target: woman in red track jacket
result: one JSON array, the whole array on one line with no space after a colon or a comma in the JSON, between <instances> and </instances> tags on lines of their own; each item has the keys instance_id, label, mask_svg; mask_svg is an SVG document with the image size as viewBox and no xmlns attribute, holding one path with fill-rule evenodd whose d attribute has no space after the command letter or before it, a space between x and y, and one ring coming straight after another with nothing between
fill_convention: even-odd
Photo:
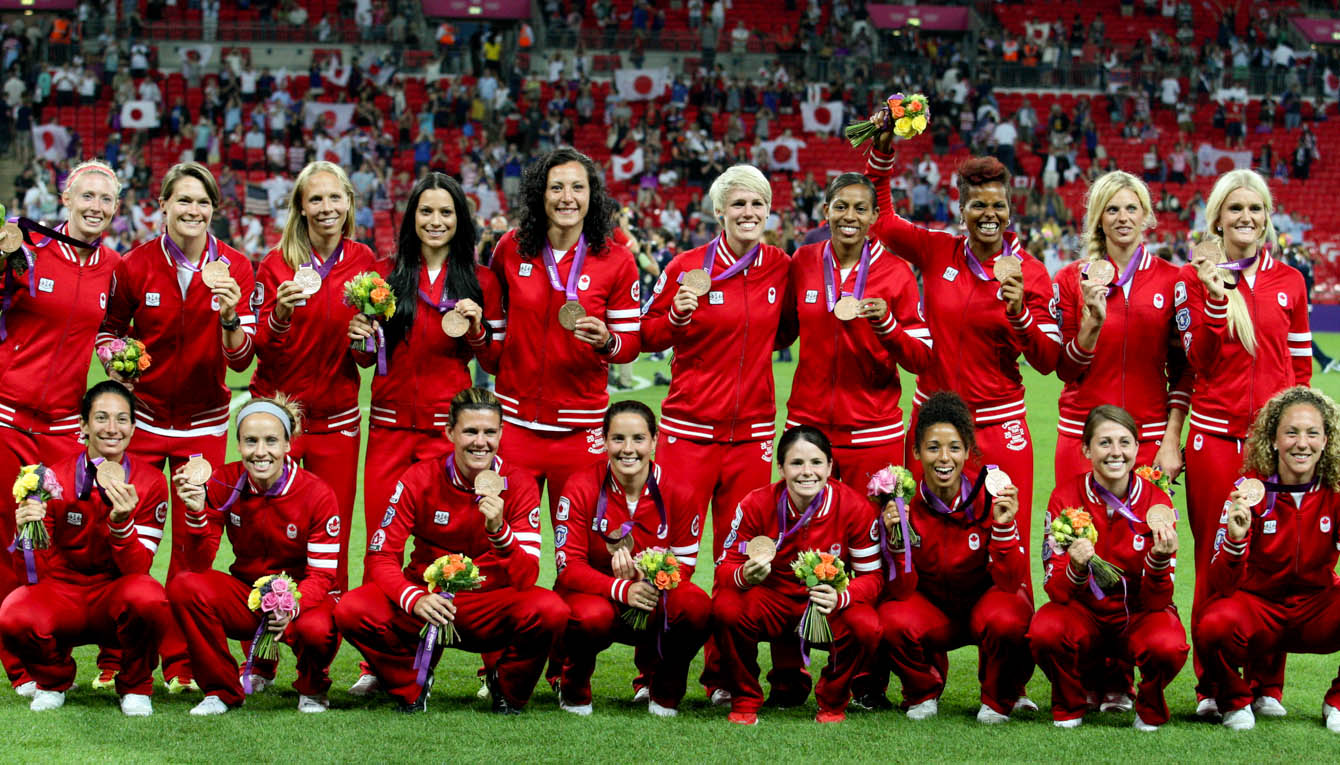
<instances>
[{"instance_id":1,"label":"woman in red track jacket","mask_svg":"<svg viewBox=\"0 0 1340 765\"><path fill-rule=\"evenodd\" d=\"M1055 482L1089 471L1089 462L1083 457L1081 438L1084 419L1093 407L1107 403L1124 408L1136 418L1140 441L1137 464L1157 466L1174 478L1182 471L1181 434L1190 400L1192 379L1175 321L1176 302L1179 268L1145 251L1144 233L1156 223L1148 189L1140 179L1123 171L1113 171L1098 178L1089 189L1085 222L1086 251L1083 258L1057 271L1055 285L1063 345L1056 372L1065 385L1059 401L1058 439L1055 455ZM1107 263L1115 276L1110 286L1085 277L1092 263Z\"/></svg>"},{"instance_id":2,"label":"woman in red track jacket","mask_svg":"<svg viewBox=\"0 0 1340 765\"><path fill-rule=\"evenodd\" d=\"M899 405L900 391L899 366L917 374L925 370L931 355L931 332L921 317L917 279L906 262L885 251L883 245L866 237L878 214L875 186L860 173L844 173L831 182L825 196L825 209L833 239L801 247L791 259L791 303L785 308L782 345L786 346L797 333L801 343L787 408L787 425L808 424L822 429L833 442L837 476L849 485L863 491L871 476L888 464L902 464L904 457L903 414ZM855 318L846 311L856 307Z\"/></svg>"},{"instance_id":3,"label":"woman in red track jacket","mask_svg":"<svg viewBox=\"0 0 1340 765\"><path fill-rule=\"evenodd\" d=\"M282 392L303 407L304 431L289 457L318 476L335 491L341 515L341 556L335 576L335 590L347 588L348 543L358 479L358 453L360 446L359 375L346 329L356 309L344 301L344 284L357 275L373 269L375 256L369 247L354 240L355 192L344 170L334 163L319 160L308 164L297 177L289 198L289 213L280 243L262 260L257 273L256 294L258 301L256 346L257 366L249 388L258 399ZM319 274L316 291L308 294L299 280Z\"/></svg>"},{"instance_id":4,"label":"woman in red track jacket","mask_svg":"<svg viewBox=\"0 0 1340 765\"><path fill-rule=\"evenodd\" d=\"M1134 417L1118 407L1103 404L1089 413L1083 432L1084 449L1091 462L1091 473L1071 477L1053 489L1046 514L1045 589L1051 601L1038 609L1028 635L1035 660L1052 684L1052 714L1056 727L1071 728L1081 725L1091 698L1103 689L1086 685L1086 680L1104 677L1105 660L1110 657L1135 665L1141 676L1135 703L1135 729L1152 732L1170 718L1163 691L1184 665L1189 649L1184 628L1172 602L1177 533L1173 526L1148 519L1150 509L1159 504L1170 512L1171 500L1164 491L1133 473L1140 435ZM1086 513L1097 532L1096 542L1080 538L1062 552L1052 536L1050 522L1070 508ZM1121 583L1105 590L1099 588L1089 567L1095 554L1121 570Z\"/></svg>"}]
</instances>

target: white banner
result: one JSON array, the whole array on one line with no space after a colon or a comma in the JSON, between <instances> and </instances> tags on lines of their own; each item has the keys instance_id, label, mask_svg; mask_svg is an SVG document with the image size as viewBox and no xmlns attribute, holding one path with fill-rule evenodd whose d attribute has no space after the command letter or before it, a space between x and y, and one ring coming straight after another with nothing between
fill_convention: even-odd
<instances>
[{"instance_id":1,"label":"white banner","mask_svg":"<svg viewBox=\"0 0 1340 765\"><path fill-rule=\"evenodd\" d=\"M635 177L641 174L644 168L643 148L639 147L626 157L612 156L610 160L613 178L617 180L624 180Z\"/></svg>"},{"instance_id":2,"label":"white banner","mask_svg":"<svg viewBox=\"0 0 1340 765\"><path fill-rule=\"evenodd\" d=\"M68 130L62 126L55 123L33 127L32 132L35 152L37 156L50 161L60 161L65 159L70 137Z\"/></svg>"},{"instance_id":3,"label":"white banner","mask_svg":"<svg viewBox=\"0 0 1340 765\"><path fill-rule=\"evenodd\" d=\"M828 101L830 102L808 103L801 104L804 132L836 134L843 128L844 104L840 101Z\"/></svg>"},{"instance_id":4,"label":"white banner","mask_svg":"<svg viewBox=\"0 0 1340 765\"><path fill-rule=\"evenodd\" d=\"M650 100L663 96L670 80L667 68L658 68L654 69L620 69L615 72L615 79L616 89L620 97L627 101L642 100Z\"/></svg>"},{"instance_id":5,"label":"white banner","mask_svg":"<svg viewBox=\"0 0 1340 765\"><path fill-rule=\"evenodd\" d=\"M762 145L768 153L770 169L781 170L799 171L798 151L806 145L804 141L794 138L779 138L775 140L763 142Z\"/></svg>"},{"instance_id":6,"label":"white banner","mask_svg":"<svg viewBox=\"0 0 1340 765\"><path fill-rule=\"evenodd\" d=\"M160 123L155 102L148 100L126 101L121 108L120 117L120 123L122 128L138 129L157 128Z\"/></svg>"},{"instance_id":7,"label":"white banner","mask_svg":"<svg viewBox=\"0 0 1340 765\"><path fill-rule=\"evenodd\" d=\"M183 62L190 62L202 68L207 67L212 58L215 46L206 44L197 44L195 45L182 45L178 47L179 56Z\"/></svg>"},{"instance_id":8,"label":"white banner","mask_svg":"<svg viewBox=\"0 0 1340 765\"><path fill-rule=\"evenodd\" d=\"M318 124L323 125L328 133L333 136L339 135L349 129L355 108L354 104L307 102L304 106L304 127L311 129Z\"/></svg>"},{"instance_id":9,"label":"white banner","mask_svg":"<svg viewBox=\"0 0 1340 765\"><path fill-rule=\"evenodd\" d=\"M1250 168L1252 161L1252 151L1246 150L1230 151L1216 148L1207 143L1201 143L1197 150L1198 174L1204 176L1215 176L1239 168Z\"/></svg>"}]
</instances>

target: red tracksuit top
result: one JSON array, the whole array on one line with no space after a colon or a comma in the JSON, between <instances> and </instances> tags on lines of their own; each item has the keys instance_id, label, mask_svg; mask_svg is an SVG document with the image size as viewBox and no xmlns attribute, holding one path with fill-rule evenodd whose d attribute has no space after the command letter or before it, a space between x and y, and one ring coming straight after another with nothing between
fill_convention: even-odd
<instances>
[{"instance_id":1,"label":"red tracksuit top","mask_svg":"<svg viewBox=\"0 0 1340 765\"><path fill-rule=\"evenodd\" d=\"M296 306L288 322L279 322L274 315L278 285L293 278L295 270L288 265L278 247L269 252L258 268L255 294L261 298L257 311L256 353L257 365L249 388L254 398L270 397L281 391L302 404L304 412L304 431L311 433L326 433L357 427L361 418L358 399L360 378L347 333L349 323L356 311L343 300L344 284L360 273L373 270L375 255L366 245L344 238L339 261L335 263L316 294L306 298L306 305Z\"/></svg>"},{"instance_id":2,"label":"red tracksuit top","mask_svg":"<svg viewBox=\"0 0 1340 765\"><path fill-rule=\"evenodd\" d=\"M642 323L643 348L652 352L674 348L671 387L662 407L661 429L668 435L702 441L742 442L774 439L776 410L771 355L777 343L780 317L787 300L790 260L784 250L762 243L750 267L724 281L716 278L744 255L731 252L723 237L712 266L713 282L709 294L699 299L698 307L688 319L671 310L680 275L701 267L712 242L679 254L666 266L654 289L654 296Z\"/></svg>"},{"instance_id":3,"label":"red tracksuit top","mask_svg":"<svg viewBox=\"0 0 1340 765\"><path fill-rule=\"evenodd\" d=\"M484 368L497 374L495 393L503 406L505 419L519 423L532 422L577 430L601 427L608 400L608 365L635 361L640 351L640 290L637 267L629 249L610 240L602 251L588 251L578 284L578 297L587 314L602 319L615 337L612 351L607 356L558 325L557 313L566 300L564 292L552 288L541 253L527 258L519 252L514 230L508 232L497 242L490 267L503 287L506 319L493 341L502 343L496 369ZM570 250L558 264L559 282L566 285L575 255Z\"/></svg>"},{"instance_id":4,"label":"red tracksuit top","mask_svg":"<svg viewBox=\"0 0 1340 765\"><path fill-rule=\"evenodd\" d=\"M1141 249L1140 262L1131 280L1129 298L1123 288L1114 288L1107 299L1106 316L1094 350L1080 348L1076 338L1080 328L1083 299L1080 287L1080 262L1070 263L1056 273L1055 291L1064 346L1057 365L1057 375L1066 384L1059 400L1058 432L1080 438L1089 412L1100 404L1112 404L1126 409L1136 419L1140 440L1160 439L1166 431L1169 410L1188 410L1193 380L1175 324L1175 285L1179 279L1179 268Z\"/></svg>"},{"instance_id":5,"label":"red tracksuit top","mask_svg":"<svg viewBox=\"0 0 1340 765\"><path fill-rule=\"evenodd\" d=\"M865 496L842 483L830 480L825 488L822 504L805 527L788 536L771 565L771 572L761 584L802 602L808 600L808 590L792 570L792 564L801 552L812 550L833 554L844 562L851 583L839 597L837 611L855 603L873 604L883 586L884 576L879 545L879 513ZM749 588L740 574L746 557L738 545L760 535L768 536L776 540L779 535L777 507L782 494L786 493L785 481L779 481L750 492L738 506L715 573L717 586L728 586L743 590ZM798 522L804 510L792 507L788 498L788 523Z\"/></svg>"},{"instance_id":6,"label":"red tracksuit top","mask_svg":"<svg viewBox=\"0 0 1340 765\"><path fill-rule=\"evenodd\" d=\"M1175 557L1164 559L1152 553L1153 537L1144 521L1135 524L1116 512L1109 516L1107 506L1097 492L1090 472L1067 479L1054 489L1044 519L1046 531L1042 551L1046 592L1051 600L1061 603L1076 602L1101 616L1120 617L1127 613L1163 611L1172 605ZM1051 533L1051 522L1065 508L1079 508L1091 514L1098 538L1094 553L1124 572L1125 590L1119 584L1100 601L1092 594L1087 576L1077 582L1069 570L1069 554L1055 547ZM1171 507L1172 502L1168 495L1149 482L1132 474L1129 494L1124 499L1137 518L1143 519L1150 506L1161 504Z\"/></svg>"},{"instance_id":7,"label":"red tracksuit top","mask_svg":"<svg viewBox=\"0 0 1340 765\"><path fill-rule=\"evenodd\" d=\"M46 577L76 585L105 583L125 575L149 573L157 547L161 543L168 510L167 478L144 461L126 457L122 464L127 467L127 479L136 489L139 503L121 526L113 526L109 519L111 504L95 484L94 471L84 451L51 466L63 490L63 499L48 501L45 521L52 547L37 554L39 581ZM87 493L82 499L78 493L76 467L81 461L88 469ZM22 556L16 552L17 565L22 566Z\"/></svg>"},{"instance_id":8,"label":"red tracksuit top","mask_svg":"<svg viewBox=\"0 0 1340 765\"><path fill-rule=\"evenodd\" d=\"M452 478L447 468L447 460L454 460L454 451L444 457L416 463L401 476L378 528L371 536L364 564L371 578L391 600L410 614L419 598L429 593L422 574L435 559L448 554L463 554L471 558L486 578L479 591L497 590L509 587L521 591L531 588L538 578L541 539L539 490L529 474L495 460L495 468L508 482L501 496L504 502L504 523L496 535L487 534L474 490ZM409 538L414 537L414 549L408 565L403 567L403 554Z\"/></svg>"},{"instance_id":9,"label":"red tracksuit top","mask_svg":"<svg viewBox=\"0 0 1340 765\"><path fill-rule=\"evenodd\" d=\"M1309 384L1312 373L1311 341L1304 279L1295 269L1279 261L1268 253L1262 253L1253 287L1244 278L1238 288L1245 301L1255 329L1256 356L1249 355L1239 341L1229 336L1227 321L1228 300L1210 300L1192 265L1183 266L1177 287L1178 328L1196 379L1189 417L1190 425L1204 431L1232 438L1245 438L1257 412L1272 395L1291 386Z\"/></svg>"},{"instance_id":10,"label":"red tracksuit top","mask_svg":"<svg viewBox=\"0 0 1340 765\"><path fill-rule=\"evenodd\" d=\"M231 395L225 381L226 368L244 372L251 363L254 352L255 316L248 297L255 301L254 278L251 264L246 256L220 242L217 252L229 261L230 273L242 291L236 310L246 339L241 347L225 349L217 311L212 306L212 295L197 273L193 274L184 301L177 277L177 267L161 236L129 251L115 269L107 312L96 341L100 345L128 334L144 343L154 362L135 384L137 427L159 435L167 431L196 431L201 435L225 432Z\"/></svg>"},{"instance_id":11,"label":"red tracksuit top","mask_svg":"<svg viewBox=\"0 0 1340 765\"><path fill-rule=\"evenodd\" d=\"M418 297L413 326L397 346L388 350L388 374L373 376L370 422L378 426L440 432L447 426L451 398L473 384L468 364L471 358L479 358L482 367L496 369L500 343L494 341L494 332L501 332L504 325L501 289L496 276L484 266L476 265L475 270L483 295L484 331L481 335L452 339L444 333L436 306L446 288L447 268L444 264L435 282L430 282L426 267L419 267L419 288L435 302L430 305ZM359 352L355 357L361 365L375 364L375 355ZM389 272L391 261L380 261Z\"/></svg>"},{"instance_id":12,"label":"red tracksuit top","mask_svg":"<svg viewBox=\"0 0 1340 765\"><path fill-rule=\"evenodd\" d=\"M24 246L35 265L21 277L6 271L3 282L4 305L0 305L7 335L0 343L0 423L36 433L51 434L73 434L79 429L79 403L87 386L90 358L96 333L105 313L113 272L121 258L115 251L103 246L94 249L82 267L72 247L52 240L37 248Z\"/></svg>"},{"instance_id":13,"label":"red tracksuit top","mask_svg":"<svg viewBox=\"0 0 1340 765\"><path fill-rule=\"evenodd\" d=\"M188 560L213 561L225 527L235 558L228 572L248 586L264 575L286 573L297 582L301 609L309 609L323 601L332 588L340 549L340 520L335 494L325 482L286 457L287 476L276 482L274 496L267 496L252 484L241 462L234 462L217 469L207 485L207 503L203 513L186 512ZM224 509L239 482L242 488L235 502Z\"/></svg>"},{"instance_id":14,"label":"red tracksuit top","mask_svg":"<svg viewBox=\"0 0 1340 765\"><path fill-rule=\"evenodd\" d=\"M906 262L885 251L879 242L871 242L871 256L864 296L884 299L889 307L883 319L840 321L828 308L823 277L825 242L803 246L792 256L790 272L792 303L785 307L779 345L786 346L798 335L801 344L787 407L787 427L806 423L824 430L835 446L875 446L904 437L903 417L899 404L901 389L898 366L918 374L928 367L932 350L931 333L920 314L920 301L916 278ZM840 271L834 268L833 283L841 294L853 294L858 268L854 267L839 285Z\"/></svg>"},{"instance_id":15,"label":"red tracksuit top","mask_svg":"<svg viewBox=\"0 0 1340 765\"><path fill-rule=\"evenodd\" d=\"M977 425L996 423L1026 416L1024 393L1018 362L1020 352L1035 370L1044 375L1055 370L1061 347L1060 330L1048 306L1053 293L1050 277L1042 264L1026 252L1021 250L1025 292L1023 313L1017 317L1007 317L997 281L978 279L970 268L964 252L966 237L920 227L894 214L887 177L892 166L892 156L872 152L866 172L875 182L880 217L869 233L921 271L926 318L936 345L928 370L919 376L913 402L920 404L932 393L943 389L957 392L973 411ZM997 254L986 257L977 253L989 277Z\"/></svg>"},{"instance_id":16,"label":"red tracksuit top","mask_svg":"<svg viewBox=\"0 0 1340 765\"><path fill-rule=\"evenodd\" d=\"M921 483L916 496L906 503L910 527L919 535L921 543L912 547L913 571L905 572L902 545L892 549L897 576L885 586L884 597L903 601L917 591L943 609L947 607L954 610L969 608L994 585L1004 592L1016 592L1027 588L1028 564L1015 522L1000 526L992 520L990 497L983 489L972 502L973 520L968 520L966 509L957 497L951 505L951 513L947 515L933 509L926 498L927 488ZM976 477L963 474L962 479L970 487Z\"/></svg>"},{"instance_id":17,"label":"red tracksuit top","mask_svg":"<svg viewBox=\"0 0 1340 765\"><path fill-rule=\"evenodd\" d=\"M630 520L628 502L620 485L608 472L608 463L603 462L587 468L567 479L556 510L555 547L558 586L567 590L601 596L625 604L632 581L613 577L607 541L600 535L618 537L621 525ZM696 567L701 531L697 509L689 504L686 492L689 483L663 477L659 464L650 466L665 506L667 526L662 529L659 511L647 485L643 491L632 514L634 542L632 552L635 557L647 548L663 548L672 553L679 562L682 581L689 582ZM600 523L596 524L597 505L602 483L607 494L606 512Z\"/></svg>"},{"instance_id":18,"label":"red tracksuit top","mask_svg":"<svg viewBox=\"0 0 1340 765\"><path fill-rule=\"evenodd\" d=\"M1340 583L1335 571L1340 552L1340 497L1332 488L1315 487L1302 494L1301 503L1290 493L1276 493L1274 509L1267 514L1267 501L1252 509L1252 524L1247 536L1239 543L1227 538L1227 500L1215 539L1215 552L1208 571L1210 591L1217 595L1228 596L1239 590L1279 602L1307 597ZM1269 477L1247 473L1264 481Z\"/></svg>"}]
</instances>

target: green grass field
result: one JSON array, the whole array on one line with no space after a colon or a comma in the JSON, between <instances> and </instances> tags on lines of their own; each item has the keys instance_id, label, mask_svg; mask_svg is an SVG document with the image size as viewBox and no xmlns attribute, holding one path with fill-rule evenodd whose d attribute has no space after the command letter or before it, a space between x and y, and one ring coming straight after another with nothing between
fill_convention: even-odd
<instances>
[{"instance_id":1,"label":"green grass field","mask_svg":"<svg viewBox=\"0 0 1340 765\"><path fill-rule=\"evenodd\" d=\"M1340 742L1320 724L1321 698L1336 673L1336 657L1294 656L1289 661L1284 701L1290 715L1283 720L1261 719L1255 731L1239 735L1193 719L1194 678L1189 664L1167 692L1174 720L1156 734L1140 734L1130 728L1133 714L1091 714L1080 729L1063 731L1050 726L1048 682L1036 671L1028 690L1044 711L1019 715L1008 725L987 728L974 722L978 703L975 648L953 653L949 681L936 720L912 724L900 713L852 712L844 725L821 726L812 722L815 705L784 711L765 710L758 728L744 729L726 723L724 709L710 707L693 682L678 719L657 719L631 703L632 650L618 645L603 654L594 679L595 715L582 719L558 710L554 694L542 683L523 717L497 719L476 696L478 657L449 650L440 663L429 714L407 718L396 713L390 699L356 700L344 691L357 677L358 652L345 644L332 667L331 712L304 717L297 714L290 653L282 656L279 686L250 699L245 707L218 718L193 719L187 712L200 695L168 696L160 686L152 719L123 718L110 691L91 691L94 648L77 649L80 688L69 693L64 709L37 715L27 710L27 700L0 691L0 761L232 762L577 761L622 762L648 755L669 761L798 761L819 758L864 761L1137 761L1327 759ZM1052 486L1055 410L1060 381L1025 370L1036 470L1035 508L1043 508ZM1177 600L1185 621L1189 614L1194 571L1187 565L1178 573ZM789 394L793 364L775 365L779 411ZM666 389L653 387L627 394L657 407ZM1340 397L1340 377L1317 375L1316 383L1334 397ZM641 360L634 373L649 380L662 365ZM1332 354L1340 350L1340 335L1326 335L1320 341ZM542 561L541 583L553 582L552 557ZM706 588L710 583L710 566L701 566L694 580ZM360 512L355 512L355 547L365 538ZM360 554L351 563L351 579L361 578ZM168 568L165 554L154 567L160 578ZM1181 541L1189 562L1190 536L1184 528ZM1041 585L1040 566L1035 558L1033 577ZM231 553L225 548L217 565L224 566ZM826 656L815 651L815 672ZM905 382L905 407L910 399L910 380ZM241 386L248 377L237 374L233 384ZM889 697L898 700L896 677ZM691 670L691 681L700 670L700 659Z\"/></svg>"}]
</instances>

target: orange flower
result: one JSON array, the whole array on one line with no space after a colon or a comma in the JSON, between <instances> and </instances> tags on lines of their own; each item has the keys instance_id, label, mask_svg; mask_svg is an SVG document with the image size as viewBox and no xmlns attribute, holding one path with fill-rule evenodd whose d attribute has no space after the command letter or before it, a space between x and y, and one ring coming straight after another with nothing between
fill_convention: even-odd
<instances>
[{"instance_id":1,"label":"orange flower","mask_svg":"<svg viewBox=\"0 0 1340 765\"><path fill-rule=\"evenodd\" d=\"M819 556L822 563L827 564L832 564L835 558L832 554L826 553L820 553Z\"/></svg>"},{"instance_id":2,"label":"orange flower","mask_svg":"<svg viewBox=\"0 0 1340 765\"><path fill-rule=\"evenodd\" d=\"M895 108L900 108L902 104L902 98L890 98L886 100L886 104L891 110Z\"/></svg>"},{"instance_id":3,"label":"orange flower","mask_svg":"<svg viewBox=\"0 0 1340 765\"><path fill-rule=\"evenodd\" d=\"M668 589L671 583L671 577L664 571L658 571L653 582L657 588L663 590Z\"/></svg>"},{"instance_id":4,"label":"orange flower","mask_svg":"<svg viewBox=\"0 0 1340 765\"><path fill-rule=\"evenodd\" d=\"M667 567L674 566L678 565L676 560L672 553L667 553L664 559L664 562Z\"/></svg>"},{"instance_id":5,"label":"orange flower","mask_svg":"<svg viewBox=\"0 0 1340 765\"><path fill-rule=\"evenodd\" d=\"M1071 517L1072 527L1077 531L1086 528L1092 525L1092 518L1090 514L1084 511L1078 511Z\"/></svg>"},{"instance_id":6,"label":"orange flower","mask_svg":"<svg viewBox=\"0 0 1340 765\"><path fill-rule=\"evenodd\" d=\"M146 370L150 364L150 356L147 354L143 354L138 358L137 366L140 371Z\"/></svg>"},{"instance_id":7,"label":"orange flower","mask_svg":"<svg viewBox=\"0 0 1340 765\"><path fill-rule=\"evenodd\" d=\"M670 580L675 584L679 584L681 580L681 575L678 569L676 569L670 572Z\"/></svg>"},{"instance_id":8,"label":"orange flower","mask_svg":"<svg viewBox=\"0 0 1340 765\"><path fill-rule=\"evenodd\" d=\"M390 295L389 290L384 287L377 287L370 292L370 299L375 303L383 303Z\"/></svg>"},{"instance_id":9,"label":"orange flower","mask_svg":"<svg viewBox=\"0 0 1340 765\"><path fill-rule=\"evenodd\" d=\"M905 114L905 110L903 106L899 105L895 105L890 108L891 116L895 119L902 118Z\"/></svg>"},{"instance_id":10,"label":"orange flower","mask_svg":"<svg viewBox=\"0 0 1340 765\"><path fill-rule=\"evenodd\" d=\"M827 581L836 578L837 574L837 568L830 563L821 563L814 567L814 575L822 581Z\"/></svg>"},{"instance_id":11,"label":"orange flower","mask_svg":"<svg viewBox=\"0 0 1340 765\"><path fill-rule=\"evenodd\" d=\"M374 277L372 281L373 285L379 287L385 287L389 286L387 282L382 278L378 277Z\"/></svg>"},{"instance_id":12,"label":"orange flower","mask_svg":"<svg viewBox=\"0 0 1340 765\"><path fill-rule=\"evenodd\" d=\"M923 105L918 101L911 101L907 107L907 111L915 113L921 111Z\"/></svg>"}]
</instances>

